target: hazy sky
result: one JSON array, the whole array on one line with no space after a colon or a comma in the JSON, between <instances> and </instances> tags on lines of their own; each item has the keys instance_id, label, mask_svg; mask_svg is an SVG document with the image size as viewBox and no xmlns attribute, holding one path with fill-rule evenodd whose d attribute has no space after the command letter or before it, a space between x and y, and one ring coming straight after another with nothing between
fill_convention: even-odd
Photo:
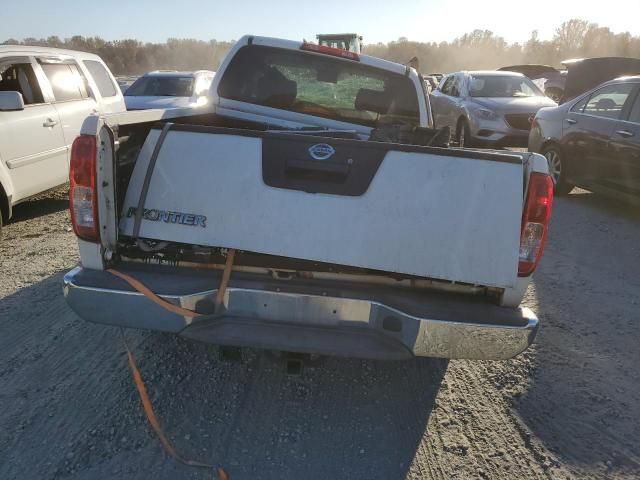
<instances>
[{"instance_id":1,"label":"hazy sky","mask_svg":"<svg viewBox=\"0 0 640 480\"><path fill-rule=\"evenodd\" d=\"M450 40L475 28L488 29L512 42L526 40L532 30L538 30L541 39L549 39L558 25L569 18L580 18L609 27L615 32L627 31L640 36L640 0L595 1L591 0L354 0L279 0L275 1L245 0L132 0L84 1L18 0L5 3L1 8L0 41L10 38L41 37L56 35L62 38L73 35L98 36L108 39L136 38L143 41L163 41L168 37L229 40L238 38L246 33L296 39L314 39L316 33L358 32L365 37L365 43L386 42L404 36L417 41L433 41Z\"/></svg>"}]
</instances>

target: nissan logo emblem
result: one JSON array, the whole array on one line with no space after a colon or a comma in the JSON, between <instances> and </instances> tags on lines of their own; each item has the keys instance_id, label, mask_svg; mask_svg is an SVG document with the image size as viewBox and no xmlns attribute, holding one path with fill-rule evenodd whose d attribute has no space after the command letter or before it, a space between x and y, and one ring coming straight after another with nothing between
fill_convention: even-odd
<instances>
[{"instance_id":1,"label":"nissan logo emblem","mask_svg":"<svg viewBox=\"0 0 640 480\"><path fill-rule=\"evenodd\" d=\"M310 147L308 151L311 157L316 160L326 160L335 154L335 149L331 145L324 143L320 144L316 144Z\"/></svg>"}]
</instances>

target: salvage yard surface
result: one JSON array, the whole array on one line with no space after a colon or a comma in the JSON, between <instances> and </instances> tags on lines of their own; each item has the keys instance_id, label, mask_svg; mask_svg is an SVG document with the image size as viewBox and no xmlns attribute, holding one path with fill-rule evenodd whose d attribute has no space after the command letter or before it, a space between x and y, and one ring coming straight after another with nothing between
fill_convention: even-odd
<instances>
[{"instance_id":1,"label":"salvage yard surface","mask_svg":"<svg viewBox=\"0 0 640 480\"><path fill-rule=\"evenodd\" d=\"M275 354L246 350L241 362L221 362L216 348L156 333L126 331L155 408L168 435L183 455L224 467L231 479L437 479L640 478L640 355L638 328L640 318L640 212L581 190L556 202L546 253L524 301L542 320L535 346L518 358L504 362L445 361L422 359L398 364L326 357L306 366L301 376L288 376ZM85 323L69 310L62 295L62 275L76 264L78 256L63 190L19 206L0 243L0 479L97 478L148 479L215 478L211 470L181 466L165 455L145 419L127 364L119 329Z\"/></svg>"}]
</instances>

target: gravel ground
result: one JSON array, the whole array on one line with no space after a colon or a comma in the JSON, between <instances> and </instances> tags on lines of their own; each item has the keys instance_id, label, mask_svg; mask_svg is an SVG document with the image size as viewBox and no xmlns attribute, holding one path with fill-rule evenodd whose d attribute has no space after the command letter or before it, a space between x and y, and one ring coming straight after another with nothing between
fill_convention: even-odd
<instances>
[{"instance_id":1,"label":"gravel ground","mask_svg":"<svg viewBox=\"0 0 640 480\"><path fill-rule=\"evenodd\" d=\"M507 362L485 362L422 360L392 363L326 358L307 366L301 376L287 376L279 359L261 351L245 351L241 362L222 362L215 347L184 341L169 335L130 331L126 333L165 431L183 455L225 467L231 479L437 479L640 478L640 354L637 327L640 317L640 212L582 191L557 201L547 252L525 300L543 321L536 345L518 358ZM63 191L20 205L0 244L0 479L98 478L148 479L215 478L211 470L182 466L166 456L146 421L126 363L125 350L117 329L84 323L67 308L61 292L62 274L76 264L78 252L69 221Z\"/></svg>"}]
</instances>

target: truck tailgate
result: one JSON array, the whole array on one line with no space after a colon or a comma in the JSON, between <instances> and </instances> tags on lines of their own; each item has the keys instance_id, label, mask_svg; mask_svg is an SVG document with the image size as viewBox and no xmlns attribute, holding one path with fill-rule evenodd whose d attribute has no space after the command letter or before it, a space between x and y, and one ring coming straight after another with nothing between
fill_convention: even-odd
<instances>
[{"instance_id":1,"label":"truck tailgate","mask_svg":"<svg viewBox=\"0 0 640 480\"><path fill-rule=\"evenodd\" d=\"M513 287L516 281L523 196L523 161L517 156L305 136L179 125L173 125L164 132L153 128L141 150L125 196L119 228L121 235L134 236L138 204L144 205L137 235L143 238L239 249L269 254L497 287Z\"/></svg>"}]
</instances>

